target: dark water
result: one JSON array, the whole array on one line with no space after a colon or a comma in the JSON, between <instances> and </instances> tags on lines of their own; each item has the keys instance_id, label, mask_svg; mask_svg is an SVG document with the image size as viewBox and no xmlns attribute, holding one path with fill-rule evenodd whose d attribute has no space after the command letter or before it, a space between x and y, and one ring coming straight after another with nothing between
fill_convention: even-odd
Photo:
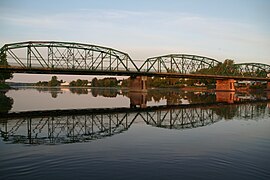
<instances>
[{"instance_id":1,"label":"dark water","mask_svg":"<svg viewBox=\"0 0 270 180\"><path fill-rule=\"evenodd\" d=\"M1 110L2 116L0 120L1 137L0 142L0 179L140 179L270 179L270 104L267 100L267 94L250 94L190 92L182 92L175 90L152 90L147 93L132 93L127 90L107 89L28 89L11 90L1 94Z\"/></svg>"}]
</instances>

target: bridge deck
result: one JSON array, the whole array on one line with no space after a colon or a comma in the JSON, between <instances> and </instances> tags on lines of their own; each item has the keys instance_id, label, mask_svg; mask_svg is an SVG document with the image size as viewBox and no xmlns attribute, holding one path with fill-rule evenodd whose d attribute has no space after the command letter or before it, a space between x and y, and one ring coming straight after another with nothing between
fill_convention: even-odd
<instances>
[{"instance_id":1,"label":"bridge deck","mask_svg":"<svg viewBox=\"0 0 270 180\"><path fill-rule=\"evenodd\" d=\"M42 74L60 74L81 75L100 75L121 76L143 76L154 77L154 76L158 77L179 78L191 78L196 79L200 78L221 79L225 79L246 80L266 81L270 82L270 78L254 77L230 76L215 75L197 74L189 74L171 73L159 72L161 73L155 72L133 71L119 71L121 70L116 71L112 71L106 70L108 71L100 70L95 70L75 69L71 69L49 68L29 68L17 67L11 66L13 67L0 66L0 70L3 71L18 73Z\"/></svg>"}]
</instances>

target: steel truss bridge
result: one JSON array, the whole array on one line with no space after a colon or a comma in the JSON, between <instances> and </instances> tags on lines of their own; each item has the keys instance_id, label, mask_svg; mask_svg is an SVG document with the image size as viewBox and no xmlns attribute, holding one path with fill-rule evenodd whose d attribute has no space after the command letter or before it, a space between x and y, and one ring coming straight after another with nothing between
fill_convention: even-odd
<instances>
[{"instance_id":1,"label":"steel truss bridge","mask_svg":"<svg viewBox=\"0 0 270 180\"><path fill-rule=\"evenodd\" d=\"M173 54L149 58L143 62L132 60L128 54L111 48L94 45L67 42L45 41L30 41L26 42L22 42L9 44L5 44L0 50L1 58L7 58L7 63L0 65L1 71L9 71L19 73L33 73L56 74L104 75L123 76L156 76L165 77L188 78L203 78L226 79L253 80L270 80L265 77L270 71L270 65L259 63L250 63L234 64L232 73L231 69L218 68L222 63L217 60L211 58L194 55L182 54Z\"/></svg>"},{"instance_id":2,"label":"steel truss bridge","mask_svg":"<svg viewBox=\"0 0 270 180\"><path fill-rule=\"evenodd\" d=\"M65 110L38 111L3 114L0 120L0 130L2 139L9 143L38 144L57 144L66 143L87 142L115 135L127 131L135 121L138 123L145 123L152 126L160 128L175 129L181 130L200 127L210 125L224 119L228 120L234 117L247 120L256 120L260 117L265 116L270 116L270 111L267 107L267 102L256 102L251 103L243 103L231 105L217 104L201 105L163 106L149 107L145 109L115 108L117 109L97 109Z\"/></svg>"}]
</instances>

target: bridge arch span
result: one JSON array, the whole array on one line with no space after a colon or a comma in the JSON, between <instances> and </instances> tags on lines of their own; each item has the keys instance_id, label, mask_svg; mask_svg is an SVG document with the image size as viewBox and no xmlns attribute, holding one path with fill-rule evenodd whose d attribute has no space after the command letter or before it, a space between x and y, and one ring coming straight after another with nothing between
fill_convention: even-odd
<instances>
[{"instance_id":1,"label":"bridge arch span","mask_svg":"<svg viewBox=\"0 0 270 180\"><path fill-rule=\"evenodd\" d=\"M45 41L29 41L25 42L20 42L16 43L6 44L1 48L1 53L5 53L7 55L8 65L15 66L23 68L40 68L67 69L101 71L138 71L137 67L128 54L115 49L110 48L106 47L88 44L69 42Z\"/></svg>"},{"instance_id":2,"label":"bridge arch span","mask_svg":"<svg viewBox=\"0 0 270 180\"><path fill-rule=\"evenodd\" d=\"M213 67L221 63L221 62L212 58L205 57L196 55L180 54L169 54L167 55L160 56L149 58L148 58L140 68L140 71L163 73L161 72L170 73L176 73L187 74L195 72L201 69L204 69Z\"/></svg>"},{"instance_id":3,"label":"bridge arch span","mask_svg":"<svg viewBox=\"0 0 270 180\"><path fill-rule=\"evenodd\" d=\"M270 72L270 65L261 63L239 63L234 65L238 71L239 74L243 76L263 77L267 77L267 73L268 75Z\"/></svg>"}]
</instances>

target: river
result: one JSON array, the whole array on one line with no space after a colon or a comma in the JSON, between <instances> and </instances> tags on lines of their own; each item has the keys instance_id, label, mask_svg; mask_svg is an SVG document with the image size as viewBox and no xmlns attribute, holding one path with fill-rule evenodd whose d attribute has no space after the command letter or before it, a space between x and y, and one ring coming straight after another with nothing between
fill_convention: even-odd
<instances>
[{"instance_id":1,"label":"river","mask_svg":"<svg viewBox=\"0 0 270 180\"><path fill-rule=\"evenodd\" d=\"M120 179L231 179L270 179L270 110L269 93L252 94L246 93L222 92L195 92L181 91L174 89L152 89L145 93L131 92L127 89L94 88L90 89L78 88L42 88L24 87L1 93L0 126L1 133L0 144L0 179Z\"/></svg>"}]
</instances>

